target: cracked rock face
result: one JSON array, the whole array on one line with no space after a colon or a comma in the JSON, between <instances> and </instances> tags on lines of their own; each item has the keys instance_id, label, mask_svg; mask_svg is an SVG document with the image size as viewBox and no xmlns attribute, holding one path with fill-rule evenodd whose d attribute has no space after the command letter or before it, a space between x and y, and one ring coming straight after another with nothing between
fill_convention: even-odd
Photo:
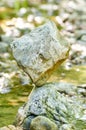
<instances>
[{"instance_id":1,"label":"cracked rock face","mask_svg":"<svg viewBox=\"0 0 86 130\"><path fill-rule=\"evenodd\" d=\"M52 71L60 65L67 57L69 50L69 45L66 40L62 37L57 29L55 24L52 22L50 21L45 24L35 29L28 34L23 36L22 37L15 40L11 45L12 50L14 58L15 58L20 67L22 67L24 71L28 74L32 81L32 82L36 84L36 86L40 86L44 84L50 76Z\"/></svg>"}]
</instances>

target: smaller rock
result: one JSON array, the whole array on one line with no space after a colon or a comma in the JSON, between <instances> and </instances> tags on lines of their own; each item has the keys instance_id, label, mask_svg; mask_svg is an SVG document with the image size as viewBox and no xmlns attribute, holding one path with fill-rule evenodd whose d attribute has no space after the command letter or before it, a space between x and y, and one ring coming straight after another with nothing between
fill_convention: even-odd
<instances>
[{"instance_id":1,"label":"smaller rock","mask_svg":"<svg viewBox=\"0 0 86 130\"><path fill-rule=\"evenodd\" d=\"M75 33L77 39L82 39L80 38L84 35L86 35L86 31L84 30L76 30Z\"/></svg>"},{"instance_id":2,"label":"smaller rock","mask_svg":"<svg viewBox=\"0 0 86 130\"><path fill-rule=\"evenodd\" d=\"M86 41L86 35L83 35L81 39L81 40Z\"/></svg>"},{"instance_id":3,"label":"smaller rock","mask_svg":"<svg viewBox=\"0 0 86 130\"><path fill-rule=\"evenodd\" d=\"M27 129L30 128L30 125L33 118L34 118L36 117L32 115L32 116L27 117L24 121L23 125L23 129L25 130L29 130Z\"/></svg>"},{"instance_id":4,"label":"smaller rock","mask_svg":"<svg viewBox=\"0 0 86 130\"><path fill-rule=\"evenodd\" d=\"M8 52L8 44L4 42L0 42L0 53L3 53Z\"/></svg>"},{"instance_id":5,"label":"smaller rock","mask_svg":"<svg viewBox=\"0 0 86 130\"><path fill-rule=\"evenodd\" d=\"M11 87L10 82L10 78L8 74L6 73L0 73L0 93L2 94L10 92L10 85Z\"/></svg>"},{"instance_id":6,"label":"smaller rock","mask_svg":"<svg viewBox=\"0 0 86 130\"><path fill-rule=\"evenodd\" d=\"M31 123L30 130L58 130L57 125L49 119L45 117L41 116L37 116L39 117L34 118Z\"/></svg>"},{"instance_id":7,"label":"smaller rock","mask_svg":"<svg viewBox=\"0 0 86 130\"><path fill-rule=\"evenodd\" d=\"M1 130L11 130L7 127L3 127L1 128L0 129Z\"/></svg>"},{"instance_id":8,"label":"smaller rock","mask_svg":"<svg viewBox=\"0 0 86 130\"><path fill-rule=\"evenodd\" d=\"M15 126L11 125L8 126L9 130L17 130ZM19 130L20 130L20 129L19 128Z\"/></svg>"},{"instance_id":9,"label":"smaller rock","mask_svg":"<svg viewBox=\"0 0 86 130\"><path fill-rule=\"evenodd\" d=\"M0 128L0 130L21 130L23 129L19 127L15 127L14 125L10 125Z\"/></svg>"}]
</instances>

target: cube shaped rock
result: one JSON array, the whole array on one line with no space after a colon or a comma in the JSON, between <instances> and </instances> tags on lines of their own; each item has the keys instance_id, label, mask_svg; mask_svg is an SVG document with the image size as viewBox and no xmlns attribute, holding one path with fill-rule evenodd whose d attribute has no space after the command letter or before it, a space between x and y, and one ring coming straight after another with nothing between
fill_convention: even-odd
<instances>
[{"instance_id":1,"label":"cube shaped rock","mask_svg":"<svg viewBox=\"0 0 86 130\"><path fill-rule=\"evenodd\" d=\"M22 67L24 71L28 74L32 81L34 83L38 86L40 86L44 84L50 76L52 71L56 68L67 58L70 46L67 41L63 38L57 29L56 25L51 21L48 22L44 24L39 27L38 27L30 32L30 33L23 36L19 38L12 42L11 46L13 54L14 57L19 65L20 66Z\"/></svg>"}]
</instances>

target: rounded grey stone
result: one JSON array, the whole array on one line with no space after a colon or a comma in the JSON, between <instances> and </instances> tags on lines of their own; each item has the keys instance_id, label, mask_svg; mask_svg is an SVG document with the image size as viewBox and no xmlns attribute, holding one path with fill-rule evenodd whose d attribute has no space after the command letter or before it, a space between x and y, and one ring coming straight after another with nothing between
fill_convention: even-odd
<instances>
[{"instance_id":1,"label":"rounded grey stone","mask_svg":"<svg viewBox=\"0 0 86 130\"><path fill-rule=\"evenodd\" d=\"M49 119L45 117L41 116L37 116L39 117L34 118L31 123L30 130L58 130L57 125Z\"/></svg>"}]
</instances>

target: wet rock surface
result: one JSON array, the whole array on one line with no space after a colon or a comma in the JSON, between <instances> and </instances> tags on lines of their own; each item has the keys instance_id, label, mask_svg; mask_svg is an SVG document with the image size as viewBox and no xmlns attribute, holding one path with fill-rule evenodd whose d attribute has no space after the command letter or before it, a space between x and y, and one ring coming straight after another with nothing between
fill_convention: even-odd
<instances>
[{"instance_id":1,"label":"wet rock surface","mask_svg":"<svg viewBox=\"0 0 86 130\"><path fill-rule=\"evenodd\" d=\"M30 77L33 80L31 81L37 85L35 86L39 86L45 83L46 81L50 76L52 71L56 68L67 58L69 50L69 45L67 41L61 36L54 23L50 21L49 22L35 29L28 34L14 41L11 45L12 51L13 51L13 55L17 62Z\"/></svg>"}]
</instances>

